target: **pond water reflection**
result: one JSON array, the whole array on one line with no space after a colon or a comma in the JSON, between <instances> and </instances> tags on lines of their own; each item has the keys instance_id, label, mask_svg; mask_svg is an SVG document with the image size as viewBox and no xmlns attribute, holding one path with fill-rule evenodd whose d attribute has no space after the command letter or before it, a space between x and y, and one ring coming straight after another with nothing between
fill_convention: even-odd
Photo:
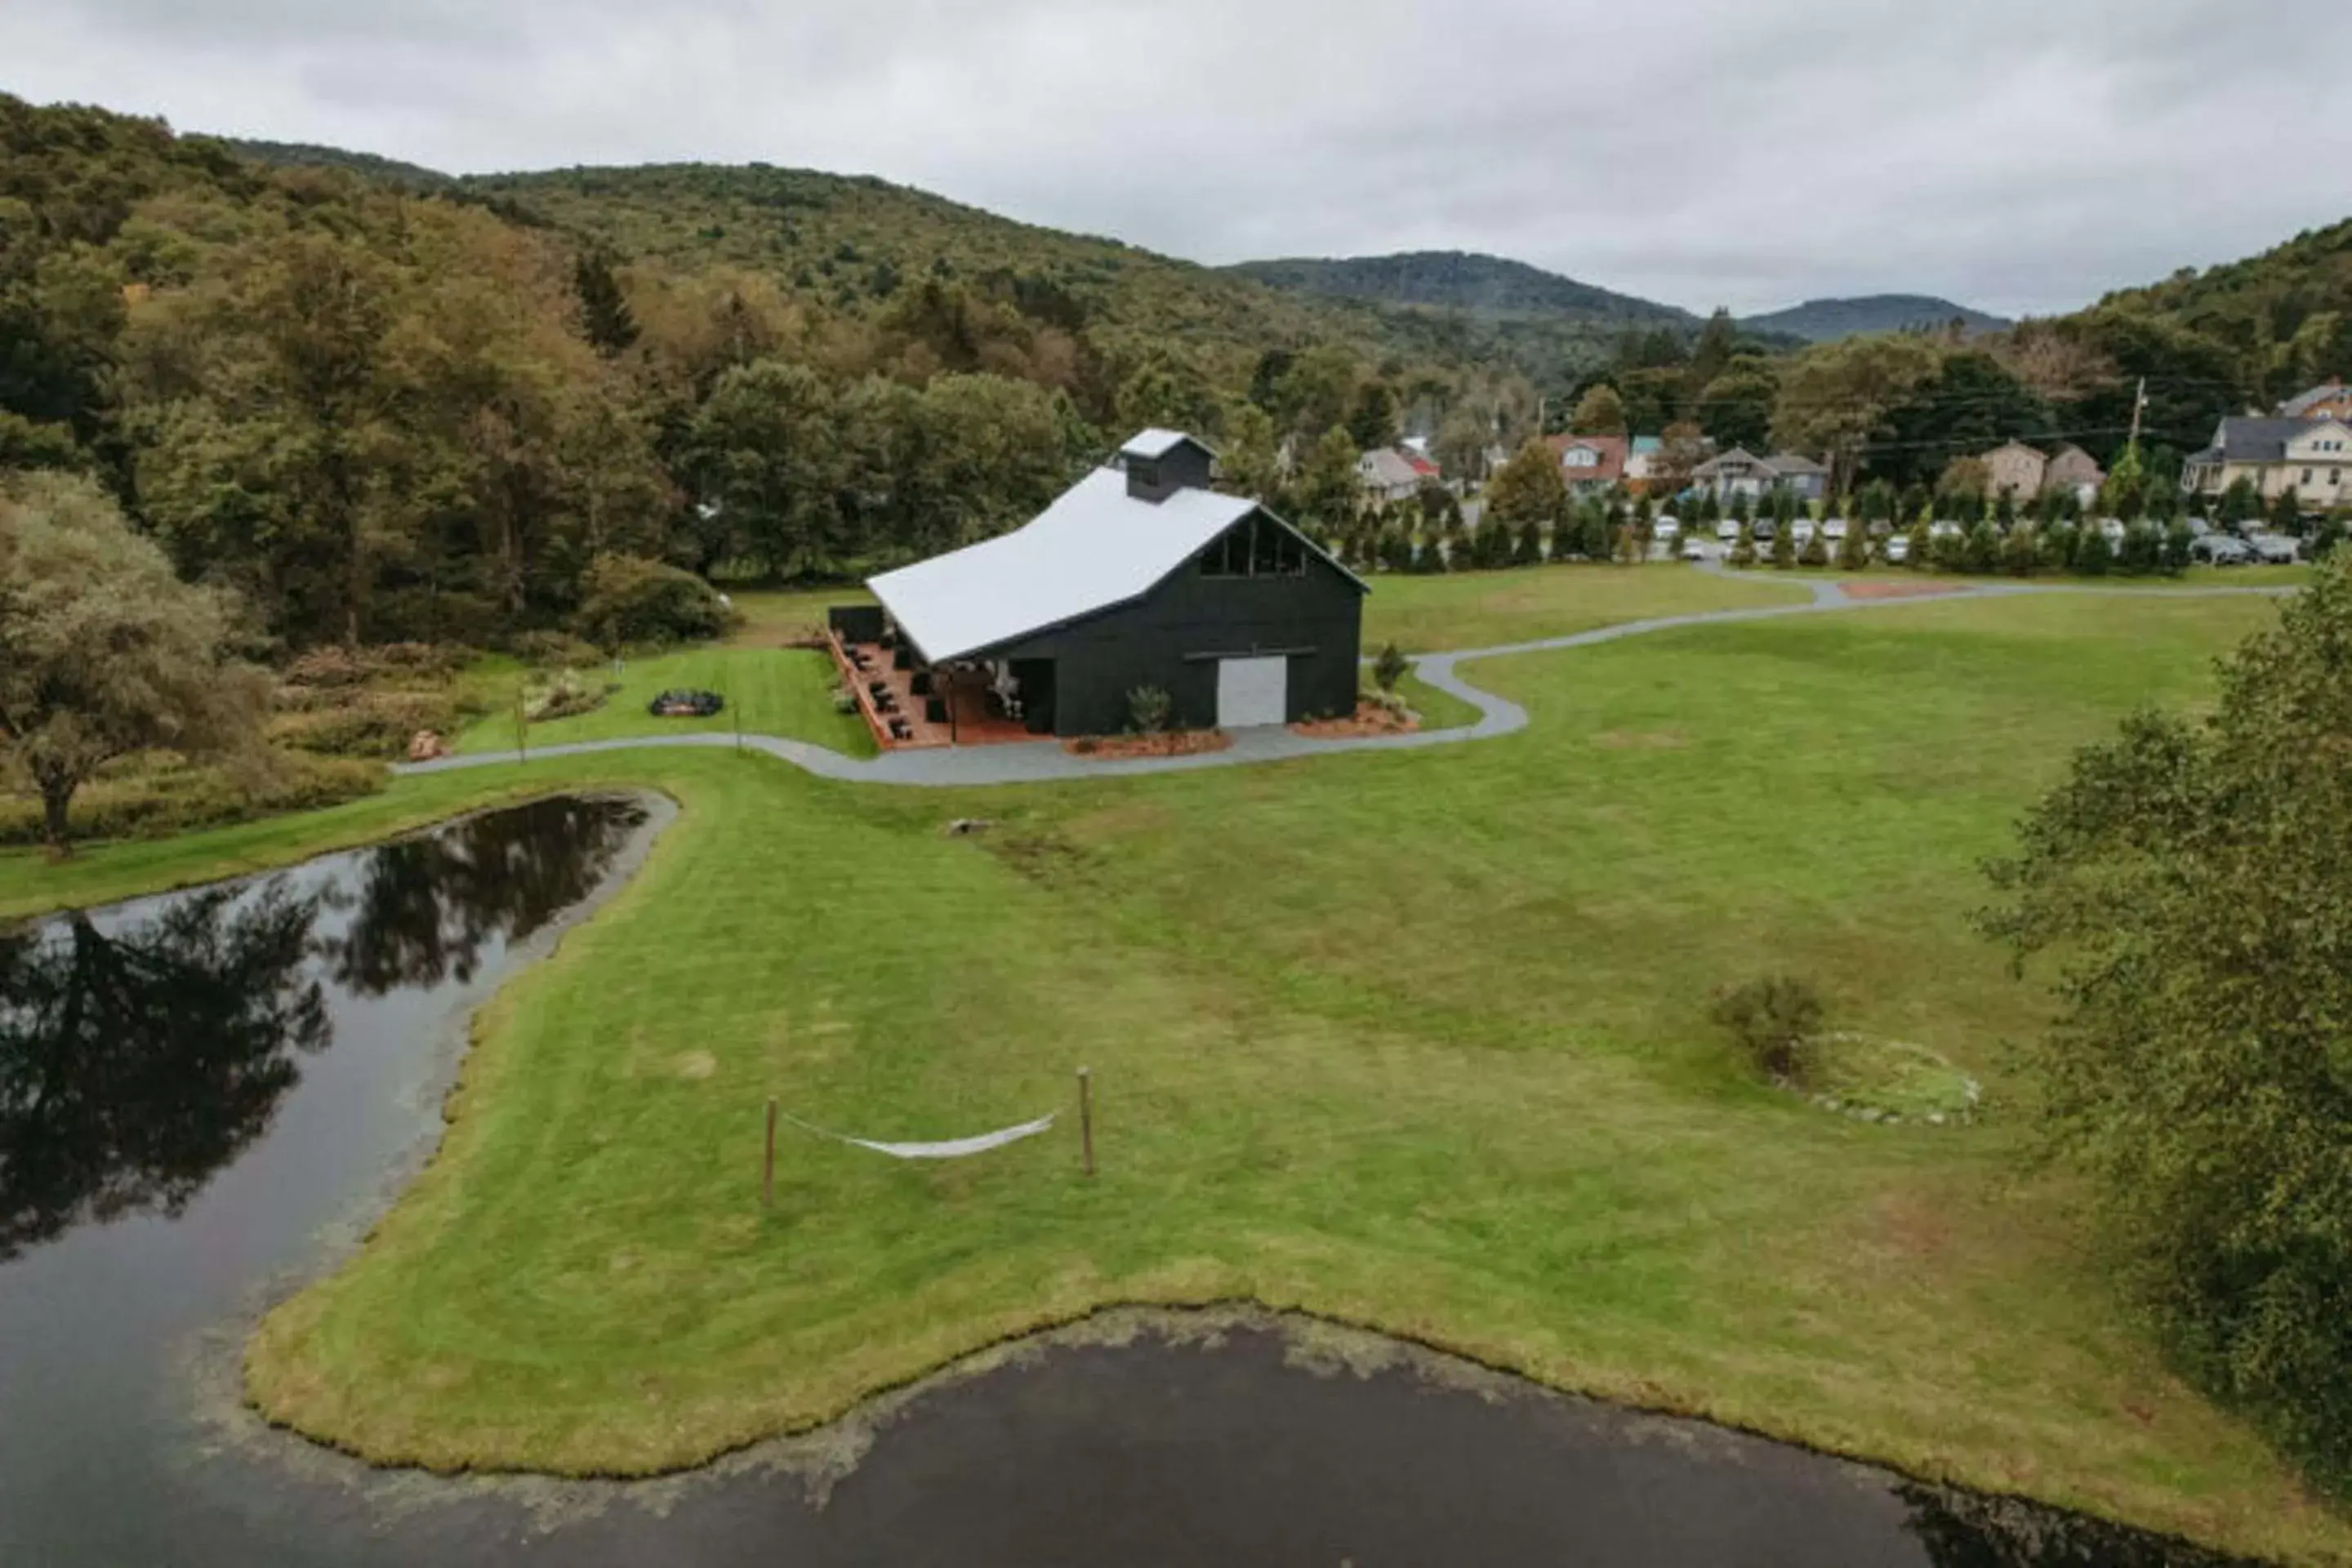
<instances>
[{"instance_id":1,"label":"pond water reflection","mask_svg":"<svg viewBox=\"0 0 2352 1568\"><path fill-rule=\"evenodd\" d=\"M463 1483L382 1474L264 1429L235 1408L236 1348L261 1306L325 1264L430 1143L467 1013L518 959L626 875L667 809L613 799L556 799L479 816L415 837L236 884L174 894L0 934L0 1564L611 1564L1892 1563L1951 1568L2218 1563L2177 1544L2011 1501L1936 1489L1777 1444L1399 1361L1368 1375L1305 1367L1279 1331L1244 1324L1207 1343L1155 1337L1071 1342L885 1402L873 1426L810 1439L829 1460L865 1452L816 1490L782 1444L680 1483Z\"/></svg>"}]
</instances>

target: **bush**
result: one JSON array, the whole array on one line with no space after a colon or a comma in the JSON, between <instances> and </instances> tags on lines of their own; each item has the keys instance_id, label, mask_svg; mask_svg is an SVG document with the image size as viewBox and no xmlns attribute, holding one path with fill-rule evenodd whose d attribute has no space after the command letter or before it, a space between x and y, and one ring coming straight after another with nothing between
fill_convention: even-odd
<instances>
[{"instance_id":1,"label":"bush","mask_svg":"<svg viewBox=\"0 0 2352 1568\"><path fill-rule=\"evenodd\" d=\"M1146 686L1134 689L1127 695L1131 727L1136 732L1148 735L1160 733L1167 730L1172 712L1172 699L1167 691L1156 687Z\"/></svg>"},{"instance_id":2,"label":"bush","mask_svg":"<svg viewBox=\"0 0 2352 1568\"><path fill-rule=\"evenodd\" d=\"M525 693L525 715L530 722L550 721L590 712L603 706L611 693L619 689L617 683L589 681L572 670L561 670L543 685L530 688Z\"/></svg>"},{"instance_id":3,"label":"bush","mask_svg":"<svg viewBox=\"0 0 2352 1568\"><path fill-rule=\"evenodd\" d=\"M1814 1067L1814 1040L1820 1032L1824 1011L1817 991L1807 982L1788 975L1766 976L1717 994L1710 1012L1711 1020L1727 1031L1753 1066L1774 1082L1802 1086Z\"/></svg>"},{"instance_id":4,"label":"bush","mask_svg":"<svg viewBox=\"0 0 2352 1568\"><path fill-rule=\"evenodd\" d=\"M538 668L566 668L593 666L604 662L605 656L600 648L568 631L541 629L521 632L509 640L509 648L516 657Z\"/></svg>"},{"instance_id":5,"label":"bush","mask_svg":"<svg viewBox=\"0 0 2352 1568\"><path fill-rule=\"evenodd\" d=\"M1384 645L1373 663L1372 673L1376 685L1384 693L1392 692L1410 667L1410 662L1391 640Z\"/></svg>"},{"instance_id":6,"label":"bush","mask_svg":"<svg viewBox=\"0 0 2352 1568\"><path fill-rule=\"evenodd\" d=\"M77 793L70 811L75 835L84 838L155 838L299 810L317 809L374 793L383 787L386 774L373 763L278 751L256 775L215 766L194 766L171 753L146 753L111 763ZM42 842L42 813L37 799L0 795L0 845L34 845Z\"/></svg>"},{"instance_id":7,"label":"bush","mask_svg":"<svg viewBox=\"0 0 2352 1568\"><path fill-rule=\"evenodd\" d=\"M423 729L447 734L457 728L459 716L456 699L447 691L297 686L280 689L279 712L268 724L266 736L275 745L324 756L396 760L405 755L411 737Z\"/></svg>"},{"instance_id":8,"label":"bush","mask_svg":"<svg viewBox=\"0 0 2352 1568\"><path fill-rule=\"evenodd\" d=\"M596 556L583 578L584 596L574 621L579 632L607 648L631 645L656 645L715 637L727 629L730 616L713 588L696 574L642 557L606 553Z\"/></svg>"}]
</instances>

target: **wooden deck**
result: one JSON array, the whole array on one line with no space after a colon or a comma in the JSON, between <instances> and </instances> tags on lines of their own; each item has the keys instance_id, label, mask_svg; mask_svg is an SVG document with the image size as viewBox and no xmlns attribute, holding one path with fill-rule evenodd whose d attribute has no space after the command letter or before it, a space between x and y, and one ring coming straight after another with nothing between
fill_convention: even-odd
<instances>
[{"instance_id":1,"label":"wooden deck","mask_svg":"<svg viewBox=\"0 0 2352 1568\"><path fill-rule=\"evenodd\" d=\"M827 641L840 676L849 687L878 747L889 751L1034 742L1045 738L1030 733L1023 723L989 713L985 688L971 681L950 682L940 694L949 705L950 720L943 723L929 719L929 699L912 694L913 671L893 668L893 651L875 644L845 644L830 633Z\"/></svg>"}]
</instances>

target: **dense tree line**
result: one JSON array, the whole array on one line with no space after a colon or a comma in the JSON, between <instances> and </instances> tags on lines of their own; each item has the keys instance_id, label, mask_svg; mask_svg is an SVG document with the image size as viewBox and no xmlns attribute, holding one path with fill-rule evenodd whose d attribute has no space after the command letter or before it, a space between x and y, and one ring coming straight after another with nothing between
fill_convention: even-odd
<instances>
[{"instance_id":1,"label":"dense tree line","mask_svg":"<svg viewBox=\"0 0 2352 1568\"><path fill-rule=\"evenodd\" d=\"M1364 342L1258 286L1162 263L1118 268L1125 247L1048 236L1033 254L990 249L990 237L1044 235L884 185L779 171L638 171L549 180L561 223L501 187L369 179L345 170L257 166L221 143L90 109L37 109L0 97L0 468L67 468L96 477L186 579L229 588L281 646L397 639L490 641L530 626L578 624L597 560L665 562L699 573L818 576L859 573L987 536L1026 519L1133 426L1179 425L1234 447L1234 476L1271 493L1286 443L1298 454L1336 426L1365 447L1459 413L1486 439L1533 399L1494 378L1368 356ZM744 200L799 233L847 235L814 261L778 237L679 237L688 215ZM1207 334L1138 331L1211 286L1242 301ZM646 206L590 205L614 180ZM927 264L905 253L917 241L937 244Z\"/></svg>"}]
</instances>

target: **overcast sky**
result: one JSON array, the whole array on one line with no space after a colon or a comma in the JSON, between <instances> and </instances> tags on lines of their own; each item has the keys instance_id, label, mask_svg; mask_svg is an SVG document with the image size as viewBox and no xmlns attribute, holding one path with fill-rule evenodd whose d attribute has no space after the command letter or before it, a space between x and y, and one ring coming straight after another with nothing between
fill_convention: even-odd
<instances>
[{"instance_id":1,"label":"overcast sky","mask_svg":"<svg viewBox=\"0 0 2352 1568\"><path fill-rule=\"evenodd\" d=\"M165 116L176 128L342 145L461 172L679 160L751 161L877 174L1037 223L1101 233L1201 261L1437 248L1492 251L1672 304L1755 311L1820 295L1916 290L2010 313L2074 309L2105 290L2249 253L2352 213L2352 102L2345 98L2352 6L2260 0L1245 0L1164 4L1044 0L0 0L0 90Z\"/></svg>"}]
</instances>

